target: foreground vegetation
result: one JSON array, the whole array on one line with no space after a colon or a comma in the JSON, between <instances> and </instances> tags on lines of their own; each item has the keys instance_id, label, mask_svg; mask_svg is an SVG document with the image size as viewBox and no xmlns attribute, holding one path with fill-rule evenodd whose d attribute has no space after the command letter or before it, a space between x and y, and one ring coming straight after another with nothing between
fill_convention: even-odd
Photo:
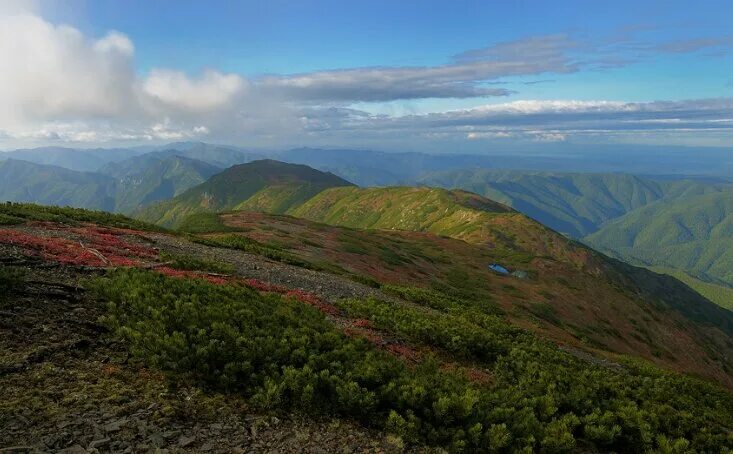
<instances>
[{"instance_id":1,"label":"foreground vegetation","mask_svg":"<svg viewBox=\"0 0 733 454\"><path fill-rule=\"evenodd\" d=\"M18 224L29 221L50 221L74 224L84 222L94 223L111 227L125 228L149 231L163 231L163 229L154 225L132 219L122 215L71 207L45 206L28 203L5 202L0 204L0 225L7 225Z\"/></svg>"},{"instance_id":2,"label":"foreground vegetation","mask_svg":"<svg viewBox=\"0 0 733 454\"><path fill-rule=\"evenodd\" d=\"M440 302L440 294L415 295L414 302L423 301L433 309L387 303L346 302L342 309L365 318L394 335L427 346L433 351L413 367L378 349L364 339L346 337L316 309L296 301L234 285L217 286L197 279L177 280L142 270L119 270L94 282L94 290L110 304L103 323L127 343L134 357L169 372L173 378L197 381L215 390L242 393L264 408L292 408L311 413L339 414L393 432L408 441L444 446L454 450L535 450L598 449L622 452L656 450L663 452L703 451L718 452L732 446L733 396L706 382L632 362L617 368L601 367L582 361L521 330L509 328L500 316L473 317L477 310L458 301ZM462 361L490 369L491 381L479 383L441 365L440 356L448 353Z\"/></svg>"}]
</instances>

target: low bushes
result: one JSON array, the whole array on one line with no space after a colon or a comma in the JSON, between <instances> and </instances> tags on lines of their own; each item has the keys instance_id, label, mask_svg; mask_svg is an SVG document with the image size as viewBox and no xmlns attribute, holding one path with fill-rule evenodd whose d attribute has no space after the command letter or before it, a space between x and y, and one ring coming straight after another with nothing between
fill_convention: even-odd
<instances>
[{"instance_id":1,"label":"low bushes","mask_svg":"<svg viewBox=\"0 0 733 454\"><path fill-rule=\"evenodd\" d=\"M447 447L453 451L508 450L560 451L574 448L620 452L658 450L671 453L680 450L719 452L733 444L729 430L733 425L733 399L728 392L696 379L662 371L642 363L626 364L624 370L606 369L577 359L493 316L478 317L378 302L346 302L343 307L395 335L420 341L442 354L472 358L491 368L492 381L484 384L473 383L460 374L441 369L439 361L429 356L413 368L363 340L346 337L316 309L298 301L236 285L215 286L198 279L171 279L145 270L119 270L93 284L98 295L110 303L104 323L127 342L132 353L149 364L223 391L242 393L262 407L296 408L306 412L344 415L397 434L409 441Z\"/></svg>"}]
</instances>

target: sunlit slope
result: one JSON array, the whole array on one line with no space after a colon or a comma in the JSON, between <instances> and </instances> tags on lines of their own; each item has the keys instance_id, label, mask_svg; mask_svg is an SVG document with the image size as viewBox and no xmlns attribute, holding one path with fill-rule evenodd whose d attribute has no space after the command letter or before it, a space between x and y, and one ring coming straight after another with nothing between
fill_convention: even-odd
<instances>
[{"instance_id":1,"label":"sunlit slope","mask_svg":"<svg viewBox=\"0 0 733 454\"><path fill-rule=\"evenodd\" d=\"M179 196L167 201L152 205L136 213L136 217L165 226L175 226L188 215L204 212L215 212L233 209L247 209L281 213L295 205L299 205L309 198L325 189L337 186L346 186L350 183L332 174L317 171L306 166L289 164L268 160L262 160L231 167L212 177L204 183L190 189Z\"/></svg>"},{"instance_id":2,"label":"sunlit slope","mask_svg":"<svg viewBox=\"0 0 733 454\"><path fill-rule=\"evenodd\" d=\"M514 210L504 205L466 191L421 187L361 188L330 188L317 195L304 204L288 211L287 214L329 224L364 229L380 229L425 232L458 239L494 250L497 257L522 255L527 260L536 257L546 256L575 263L581 266L591 265L591 255L589 251Z\"/></svg>"}]
</instances>

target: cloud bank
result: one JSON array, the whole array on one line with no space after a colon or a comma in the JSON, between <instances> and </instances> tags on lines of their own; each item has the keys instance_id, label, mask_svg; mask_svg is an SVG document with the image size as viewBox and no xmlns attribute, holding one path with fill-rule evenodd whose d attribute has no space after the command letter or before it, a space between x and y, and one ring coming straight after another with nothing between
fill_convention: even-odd
<instances>
[{"instance_id":1,"label":"cloud bank","mask_svg":"<svg viewBox=\"0 0 733 454\"><path fill-rule=\"evenodd\" d=\"M509 139L554 142L580 137L618 137L635 133L672 136L704 132L716 138L733 130L733 101L729 98L672 102L628 103L611 101L535 100L500 102L505 96L522 95L496 85L504 78L519 76L535 77L524 85L553 82L546 78L598 67L627 64L606 44L582 44L565 34L531 37L466 51L437 66L373 67L329 70L298 74L251 77L209 69L193 75L169 68L155 68L143 76L136 71L134 43L123 32L111 31L102 37L91 37L70 26L53 24L9 1L0 11L0 142L29 142L108 143L202 139L261 145L312 143L354 144L381 141L386 145L409 141L500 141ZM377 115L353 108L356 103L474 97L479 105L472 109L397 116ZM731 38L712 38L665 43L657 46L623 43L624 47L634 47L637 56L655 53L685 53L724 49L733 45Z\"/></svg>"}]
</instances>

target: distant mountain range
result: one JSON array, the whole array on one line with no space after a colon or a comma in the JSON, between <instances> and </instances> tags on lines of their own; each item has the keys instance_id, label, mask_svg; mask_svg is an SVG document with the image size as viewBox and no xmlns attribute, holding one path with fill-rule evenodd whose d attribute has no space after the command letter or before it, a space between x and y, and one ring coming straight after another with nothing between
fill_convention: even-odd
<instances>
[{"instance_id":1,"label":"distant mountain range","mask_svg":"<svg viewBox=\"0 0 733 454\"><path fill-rule=\"evenodd\" d=\"M43 147L31 149L22 149L6 152L0 152L0 159L16 159L40 164L57 166L72 170L92 172L111 162L117 162L146 153L144 151L132 148L98 149L77 149L58 147Z\"/></svg>"},{"instance_id":2,"label":"distant mountain range","mask_svg":"<svg viewBox=\"0 0 733 454\"><path fill-rule=\"evenodd\" d=\"M508 171L481 169L477 170L460 170L427 174L416 181L422 184L450 188L459 188L477 193L505 203L562 233L579 238L596 231L605 223L641 207L663 199L674 200L702 194L718 192L733 185L715 184L690 179L660 180L624 174L567 173L549 172Z\"/></svg>"}]
</instances>

